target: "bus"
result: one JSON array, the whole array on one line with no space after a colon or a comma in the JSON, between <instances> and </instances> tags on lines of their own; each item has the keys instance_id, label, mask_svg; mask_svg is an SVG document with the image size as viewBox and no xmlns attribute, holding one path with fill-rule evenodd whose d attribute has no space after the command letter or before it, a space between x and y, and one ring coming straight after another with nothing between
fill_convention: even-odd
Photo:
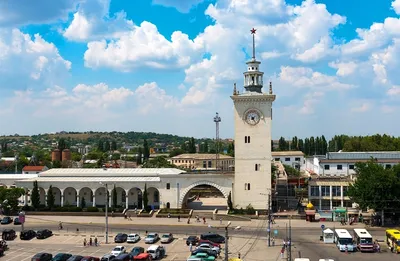
<instances>
[{"instance_id":1,"label":"bus","mask_svg":"<svg viewBox=\"0 0 400 261\"><path fill-rule=\"evenodd\" d=\"M389 229L387 230L386 231L386 242L392 252L396 253L400 253L400 231L398 230L393 229Z\"/></svg>"},{"instance_id":2,"label":"bus","mask_svg":"<svg viewBox=\"0 0 400 261\"><path fill-rule=\"evenodd\" d=\"M335 232L334 241L336 244L339 250L342 251L354 252L356 250L355 246L354 248L353 239L350 233L345 229L335 229Z\"/></svg>"},{"instance_id":3,"label":"bus","mask_svg":"<svg viewBox=\"0 0 400 261\"><path fill-rule=\"evenodd\" d=\"M353 230L354 234L354 240L358 250L362 252L374 252L374 246L373 239L369 232L365 229L355 229Z\"/></svg>"}]
</instances>

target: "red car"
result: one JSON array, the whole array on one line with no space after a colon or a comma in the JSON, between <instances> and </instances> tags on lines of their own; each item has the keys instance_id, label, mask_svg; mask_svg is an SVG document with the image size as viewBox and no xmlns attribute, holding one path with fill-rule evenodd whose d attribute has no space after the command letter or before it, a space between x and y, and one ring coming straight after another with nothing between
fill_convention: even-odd
<instances>
[{"instance_id":1,"label":"red car","mask_svg":"<svg viewBox=\"0 0 400 261\"><path fill-rule=\"evenodd\" d=\"M100 261L100 258L90 256L87 256L83 257L84 258L80 260L82 261Z\"/></svg>"},{"instance_id":2,"label":"red car","mask_svg":"<svg viewBox=\"0 0 400 261\"><path fill-rule=\"evenodd\" d=\"M221 245L217 243L215 243L209 240L199 240L197 244L197 245L204 244L204 243L207 244L217 247L221 249Z\"/></svg>"}]
</instances>

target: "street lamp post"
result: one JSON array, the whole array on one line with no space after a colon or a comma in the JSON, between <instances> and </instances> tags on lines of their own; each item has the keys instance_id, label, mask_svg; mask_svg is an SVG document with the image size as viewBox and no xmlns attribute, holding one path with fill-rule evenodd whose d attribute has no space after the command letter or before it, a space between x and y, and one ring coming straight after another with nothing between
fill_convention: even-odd
<instances>
[{"instance_id":1,"label":"street lamp post","mask_svg":"<svg viewBox=\"0 0 400 261\"><path fill-rule=\"evenodd\" d=\"M101 182L99 183L105 187L105 243L108 244L108 234L109 230L108 223L108 191L108 185L106 182L105 184Z\"/></svg>"},{"instance_id":2,"label":"street lamp post","mask_svg":"<svg viewBox=\"0 0 400 261\"><path fill-rule=\"evenodd\" d=\"M268 226L267 230L268 234L268 247L271 247L271 227L272 215L271 196L271 191L273 189L269 189L270 191L268 194L262 193L259 194L262 195L267 195L268 197L267 207L268 215Z\"/></svg>"},{"instance_id":3,"label":"street lamp post","mask_svg":"<svg viewBox=\"0 0 400 261\"><path fill-rule=\"evenodd\" d=\"M229 221L226 226L222 226L216 227L215 228L219 229L220 228L224 228L225 230L225 240L224 257L224 261L228 261L229 249L229 235L228 231L230 224L231 226L231 221ZM233 229L235 230L240 230L241 228L242 227L238 226ZM213 226L210 225L207 227L212 228L213 228Z\"/></svg>"}]
</instances>

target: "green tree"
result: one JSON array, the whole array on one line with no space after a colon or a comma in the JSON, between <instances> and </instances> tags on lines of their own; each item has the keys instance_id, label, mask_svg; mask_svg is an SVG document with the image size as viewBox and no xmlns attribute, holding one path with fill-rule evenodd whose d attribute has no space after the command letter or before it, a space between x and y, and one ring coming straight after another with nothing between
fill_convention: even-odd
<instances>
[{"instance_id":1,"label":"green tree","mask_svg":"<svg viewBox=\"0 0 400 261\"><path fill-rule=\"evenodd\" d=\"M80 204L81 208L86 208L86 201L84 195L83 197L82 195Z\"/></svg>"},{"instance_id":2,"label":"green tree","mask_svg":"<svg viewBox=\"0 0 400 261\"><path fill-rule=\"evenodd\" d=\"M97 150L100 152L104 152L104 141L102 140L98 140L97 146Z\"/></svg>"},{"instance_id":3,"label":"green tree","mask_svg":"<svg viewBox=\"0 0 400 261\"><path fill-rule=\"evenodd\" d=\"M144 161L147 161L150 157L150 149L147 141L145 138L143 145L143 157Z\"/></svg>"},{"instance_id":4,"label":"green tree","mask_svg":"<svg viewBox=\"0 0 400 261\"><path fill-rule=\"evenodd\" d=\"M234 157L235 155L235 151L234 142L230 143L229 142L227 153L229 156Z\"/></svg>"},{"instance_id":5,"label":"green tree","mask_svg":"<svg viewBox=\"0 0 400 261\"><path fill-rule=\"evenodd\" d=\"M60 151L64 151L63 150L68 148L66 141L64 138L60 138L58 141L58 143L57 147Z\"/></svg>"},{"instance_id":6,"label":"green tree","mask_svg":"<svg viewBox=\"0 0 400 261\"><path fill-rule=\"evenodd\" d=\"M227 200L228 210L231 211L234 209L233 206L231 191L230 190Z\"/></svg>"},{"instance_id":7,"label":"green tree","mask_svg":"<svg viewBox=\"0 0 400 261\"><path fill-rule=\"evenodd\" d=\"M72 152L71 155L71 159L74 161L80 161L82 159L82 155L81 154L76 152Z\"/></svg>"},{"instance_id":8,"label":"green tree","mask_svg":"<svg viewBox=\"0 0 400 261\"><path fill-rule=\"evenodd\" d=\"M365 163L356 163L356 181L352 184L350 186L348 190L348 195L353 201L358 203L361 209L365 209L368 207L377 210L395 209L400 207L400 192L398 188L400 185L398 173L398 167L386 169L381 165L372 159Z\"/></svg>"},{"instance_id":9,"label":"green tree","mask_svg":"<svg viewBox=\"0 0 400 261\"><path fill-rule=\"evenodd\" d=\"M180 148L175 148L177 149L173 149L169 154L169 158L170 156L171 158L185 153L185 152L184 150Z\"/></svg>"},{"instance_id":10,"label":"green tree","mask_svg":"<svg viewBox=\"0 0 400 261\"><path fill-rule=\"evenodd\" d=\"M112 141L111 144L111 150L113 151L117 150L117 145L116 141Z\"/></svg>"},{"instance_id":11,"label":"green tree","mask_svg":"<svg viewBox=\"0 0 400 261\"><path fill-rule=\"evenodd\" d=\"M305 152L304 147L304 143L303 139L299 139L298 142L298 150L303 152L304 154Z\"/></svg>"},{"instance_id":12,"label":"green tree","mask_svg":"<svg viewBox=\"0 0 400 261\"><path fill-rule=\"evenodd\" d=\"M51 184L50 186L47 193L47 205L51 210L54 206L55 200L53 191L52 186Z\"/></svg>"},{"instance_id":13,"label":"green tree","mask_svg":"<svg viewBox=\"0 0 400 261\"><path fill-rule=\"evenodd\" d=\"M40 196L39 192L38 183L39 182L35 181L33 183L33 188L31 194L31 200L32 206L36 209L38 209L40 205Z\"/></svg>"},{"instance_id":14,"label":"green tree","mask_svg":"<svg viewBox=\"0 0 400 261\"><path fill-rule=\"evenodd\" d=\"M109 152L111 148L111 145L109 141L105 141L104 143L103 141L103 151L105 152Z\"/></svg>"},{"instance_id":15,"label":"green tree","mask_svg":"<svg viewBox=\"0 0 400 261\"><path fill-rule=\"evenodd\" d=\"M300 175L300 171L292 167L293 166L283 164L283 165L285 169L285 171L288 176L295 177L299 177Z\"/></svg>"},{"instance_id":16,"label":"green tree","mask_svg":"<svg viewBox=\"0 0 400 261\"><path fill-rule=\"evenodd\" d=\"M57 160L55 161L53 161L52 164L52 168L61 168L62 166L61 161Z\"/></svg>"},{"instance_id":17,"label":"green tree","mask_svg":"<svg viewBox=\"0 0 400 261\"><path fill-rule=\"evenodd\" d=\"M23 195L25 194L25 190L22 188L12 188L0 187L0 202L6 202L4 201L8 202L2 205L6 213L10 214L10 211L14 211L18 210L19 198Z\"/></svg>"},{"instance_id":18,"label":"green tree","mask_svg":"<svg viewBox=\"0 0 400 261\"><path fill-rule=\"evenodd\" d=\"M271 177L272 181L276 179L276 173L278 170L277 166L275 164L271 164Z\"/></svg>"},{"instance_id":19,"label":"green tree","mask_svg":"<svg viewBox=\"0 0 400 261\"><path fill-rule=\"evenodd\" d=\"M136 162L137 166L141 165L142 163L142 148L140 147L139 146L136 158Z\"/></svg>"},{"instance_id":20,"label":"green tree","mask_svg":"<svg viewBox=\"0 0 400 261\"><path fill-rule=\"evenodd\" d=\"M287 150L288 145L285 139L286 138L281 137L279 140L278 144L278 148L280 151L284 151Z\"/></svg>"},{"instance_id":21,"label":"green tree","mask_svg":"<svg viewBox=\"0 0 400 261\"><path fill-rule=\"evenodd\" d=\"M190 154L196 153L196 143L194 138L193 137L189 140L188 147L188 153L192 153Z\"/></svg>"},{"instance_id":22,"label":"green tree","mask_svg":"<svg viewBox=\"0 0 400 261\"><path fill-rule=\"evenodd\" d=\"M147 211L149 209L148 202L148 194L147 189L147 185L145 182L145 185L143 195L143 208Z\"/></svg>"},{"instance_id":23,"label":"green tree","mask_svg":"<svg viewBox=\"0 0 400 261\"><path fill-rule=\"evenodd\" d=\"M162 156L158 156L143 163L142 168L177 168L177 166L169 162L166 157Z\"/></svg>"},{"instance_id":24,"label":"green tree","mask_svg":"<svg viewBox=\"0 0 400 261\"><path fill-rule=\"evenodd\" d=\"M117 192L115 184L114 185L112 193L112 202L113 208L116 208L117 206Z\"/></svg>"}]
</instances>

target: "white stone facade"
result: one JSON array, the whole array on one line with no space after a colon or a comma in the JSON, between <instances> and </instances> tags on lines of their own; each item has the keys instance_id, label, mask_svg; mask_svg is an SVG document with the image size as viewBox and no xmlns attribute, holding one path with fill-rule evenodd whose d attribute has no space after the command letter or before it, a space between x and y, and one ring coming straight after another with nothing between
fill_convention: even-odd
<instances>
[{"instance_id":1,"label":"white stone facade","mask_svg":"<svg viewBox=\"0 0 400 261\"><path fill-rule=\"evenodd\" d=\"M135 169L54 169L41 173L39 177L17 181L16 186L25 188L30 192L33 188L33 182L38 180L41 202L42 206L46 204L46 197L50 185L52 185L56 205L63 206L68 205L81 206L82 198L85 198L85 202L86 206L104 206L106 201L105 185L106 183L109 193L109 206L111 207L113 203L113 192L114 184L117 192L117 205L126 208L141 208L145 184L147 187L149 206L156 208L181 208L189 191L196 186L201 185L210 185L216 188L227 198L232 189L233 179L233 174L186 174L184 171L176 169L143 169L137 168ZM28 202L29 194L26 200Z\"/></svg>"}]
</instances>

